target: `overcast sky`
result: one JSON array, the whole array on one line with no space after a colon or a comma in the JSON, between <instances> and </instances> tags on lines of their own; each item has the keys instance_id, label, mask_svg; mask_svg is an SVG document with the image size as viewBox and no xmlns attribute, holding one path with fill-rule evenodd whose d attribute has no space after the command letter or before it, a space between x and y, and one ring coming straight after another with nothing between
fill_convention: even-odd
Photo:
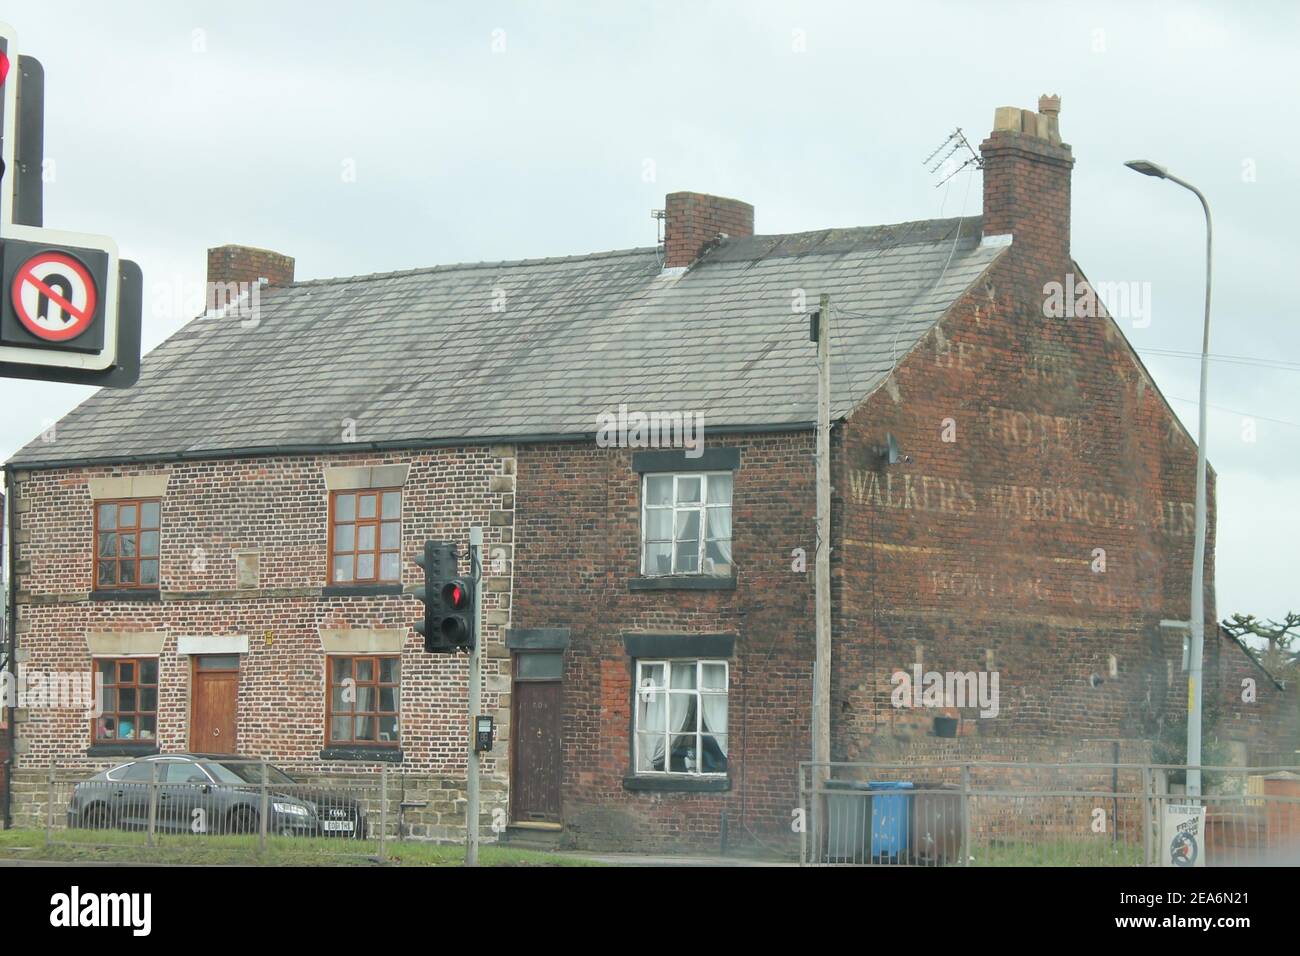
<instances>
[{"instance_id":1,"label":"overcast sky","mask_svg":"<svg viewBox=\"0 0 1300 956\"><path fill-rule=\"evenodd\" d=\"M626 3L86 2L8 0L2 15L46 70L46 227L112 235L146 275L145 347L153 347L191 317L208 247L237 241L296 256L298 279L396 270L439 263L571 254L654 243L651 213L669 192L690 188L753 202L758 232L771 233L980 213L979 173L963 174L941 189L921 161L958 125L978 144L1002 104L1035 109L1040 92L1062 95L1062 137L1074 146L1072 253L1092 280L1151 282L1150 326L1124 330L1194 435L1197 360L1153 351L1198 352L1203 292L1203 219L1194 197L1175 186L1124 170L1123 159L1148 157L1198 185L1211 199L1216 227L1213 353L1264 360L1260 365L1217 359L1211 367L1210 458L1219 475L1217 610L1276 616L1299 606L1296 553L1300 532L1300 319L1285 283L1300 267L1300 130L1297 120L1300 4L802 3ZM0 379L0 460L92 392L91 388Z\"/></svg>"}]
</instances>

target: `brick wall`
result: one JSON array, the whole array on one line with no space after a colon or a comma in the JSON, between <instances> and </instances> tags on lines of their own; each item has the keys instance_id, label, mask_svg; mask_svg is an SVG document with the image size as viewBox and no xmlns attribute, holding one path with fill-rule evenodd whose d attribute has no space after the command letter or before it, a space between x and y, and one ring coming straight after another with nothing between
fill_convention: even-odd
<instances>
[{"instance_id":1,"label":"brick wall","mask_svg":"<svg viewBox=\"0 0 1300 956\"><path fill-rule=\"evenodd\" d=\"M1226 740L1238 745L1242 756L1253 765L1300 765L1300 694L1294 680L1281 681L1285 687L1279 688L1265 672L1254 664L1237 645L1217 628L1206 630L1204 675L1207 717L1217 716L1217 730ZM1215 705L1216 714L1209 714L1210 705Z\"/></svg>"},{"instance_id":2,"label":"brick wall","mask_svg":"<svg viewBox=\"0 0 1300 956\"><path fill-rule=\"evenodd\" d=\"M208 250L207 267L207 282L212 283L252 283L264 277L271 286L291 284L294 280L295 260L291 257L268 250L239 245L226 245Z\"/></svg>"},{"instance_id":3,"label":"brick wall","mask_svg":"<svg viewBox=\"0 0 1300 956\"><path fill-rule=\"evenodd\" d=\"M631 591L628 582L640 572L641 490L629 451L580 445L520 446L514 627L570 627L563 678L563 814L569 840L579 846L674 847L717 851L724 813L731 842L752 843L755 835L774 845L789 845L792 810L797 806L796 767L809 753L808 719L812 661L813 443L809 433L746 438L710 438L708 447L737 447L741 455L733 486L734 559L740 574L735 591ZM630 731L634 673L622 639L625 632L738 634L730 675L728 764L732 789L723 793L633 792L623 786L631 767ZM792 549L806 549L808 572L792 574Z\"/></svg>"},{"instance_id":4,"label":"brick wall","mask_svg":"<svg viewBox=\"0 0 1300 956\"><path fill-rule=\"evenodd\" d=\"M737 200L690 192L677 192L666 196L665 257L664 265L668 268L689 266L695 261L706 244L715 239L720 233L732 238L748 237L754 234L754 210L751 205Z\"/></svg>"},{"instance_id":5,"label":"brick wall","mask_svg":"<svg viewBox=\"0 0 1300 956\"><path fill-rule=\"evenodd\" d=\"M239 751L308 775L338 771L341 763L319 756L324 745L325 677L321 628L407 629L401 652L400 772L414 777L415 790L440 792L464 787L467 657L426 654L411 626L421 616L421 605L409 594L326 597L327 517L326 466L410 465L402 507L402 584L408 591L423 581L414 560L427 537L467 544L470 525L483 525L487 554L501 562L484 589L484 712L496 715L503 745L509 734L509 679L503 632L509 618L513 507L514 448L502 446L451 449L408 454L304 456L178 463L167 467L102 467L18 473L18 634L24 668L34 671L86 671L90 666L87 632L162 632L158 742L163 751L188 750L190 659L176 651L179 637L246 636L249 651L241 657L238 708ZM161 601L90 601L93 506L89 479L154 474L170 472L162 507ZM33 706L19 711L17 768L32 772L50 765L99 769L119 761L88 758L90 721L77 710ZM485 808L504 806L507 746L499 747L483 761ZM258 587L236 590L235 550L259 550ZM462 823L464 815L441 809L415 821L434 836ZM344 770L375 769L374 762L346 762Z\"/></svg>"},{"instance_id":6,"label":"brick wall","mask_svg":"<svg viewBox=\"0 0 1300 956\"><path fill-rule=\"evenodd\" d=\"M892 707L890 674L922 660L925 671L999 672L999 716L979 720L974 707L963 710L965 733L983 735L1144 737L1185 710L1185 676L1180 672L1181 635L1159 629L1158 620L1186 618L1193 546L1194 447L1108 315L1045 318L1046 283L1087 280L1068 255L1069 149L1031 134L998 129L985 144L985 233L1012 232L1013 244L848 422L841 439L836 488L839 582L842 614L837 622L834 702L836 756L852 758L868 750L874 734L927 732L935 713ZM1214 480L1211 472L1206 584L1207 633L1213 633ZM872 449L891 432L910 462L881 467Z\"/></svg>"}]
</instances>

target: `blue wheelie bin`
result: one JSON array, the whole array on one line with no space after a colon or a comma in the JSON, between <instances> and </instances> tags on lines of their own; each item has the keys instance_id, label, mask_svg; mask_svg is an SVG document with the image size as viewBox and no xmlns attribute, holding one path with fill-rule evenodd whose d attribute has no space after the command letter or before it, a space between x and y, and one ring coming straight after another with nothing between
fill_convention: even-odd
<instances>
[{"instance_id":1,"label":"blue wheelie bin","mask_svg":"<svg viewBox=\"0 0 1300 956\"><path fill-rule=\"evenodd\" d=\"M901 862L905 860L910 829L911 794L904 792L913 789L913 783L896 781L871 781L868 785L872 793L871 806L871 839L870 850L872 859L881 862Z\"/></svg>"}]
</instances>

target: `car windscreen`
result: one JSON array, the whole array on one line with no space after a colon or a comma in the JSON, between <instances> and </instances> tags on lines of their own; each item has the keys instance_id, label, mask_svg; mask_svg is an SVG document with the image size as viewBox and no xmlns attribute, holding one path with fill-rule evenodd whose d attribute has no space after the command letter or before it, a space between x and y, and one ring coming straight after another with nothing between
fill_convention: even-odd
<instances>
[{"instance_id":1,"label":"car windscreen","mask_svg":"<svg viewBox=\"0 0 1300 956\"><path fill-rule=\"evenodd\" d=\"M261 782L262 763L256 762L241 763L237 762L226 763L205 762L204 766L219 782L235 784L256 784ZM280 770L268 764L266 767L268 783L281 784L291 784L295 782Z\"/></svg>"},{"instance_id":2,"label":"car windscreen","mask_svg":"<svg viewBox=\"0 0 1300 956\"><path fill-rule=\"evenodd\" d=\"M141 761L121 766L110 772L109 779L116 781L122 780L134 782L149 782L153 777L155 767L153 761ZM159 778L161 778L161 771L159 767Z\"/></svg>"}]
</instances>

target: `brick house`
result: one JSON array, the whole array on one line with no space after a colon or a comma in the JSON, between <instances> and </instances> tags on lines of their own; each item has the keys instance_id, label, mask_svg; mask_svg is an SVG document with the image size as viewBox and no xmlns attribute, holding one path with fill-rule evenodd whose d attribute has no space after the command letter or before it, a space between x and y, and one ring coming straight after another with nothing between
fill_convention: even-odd
<instances>
[{"instance_id":1,"label":"brick house","mask_svg":"<svg viewBox=\"0 0 1300 956\"><path fill-rule=\"evenodd\" d=\"M754 235L752 206L692 192L667 196L663 246L570 257L441 267L357 278L294 282L291 258L237 246L210 252L209 283L234 284L236 307L194 320L146 358L137 388L96 394L5 466L12 499L17 660L30 670L94 670L117 695L108 722L59 708L15 711L15 780L53 763L92 769L130 752L231 747L312 774L389 764L400 772L402 793L429 799L416 832L448 838L463 824L465 660L425 655L415 634L415 557L426 537L465 542L472 524L486 528L485 705L502 732L486 769L484 818L501 808L517 833L545 829L576 845L716 847L722 841L788 839L798 761L809 759L813 619L815 354L805 310L827 292L834 317L832 754L837 759L925 755L936 747L1056 759L1093 756L1100 737L1139 753L1182 705L1178 640L1157 622L1185 614L1192 550L1193 444L1106 310L1045 316L1049 284L1085 282L1069 251L1071 151L1058 134L1059 99L1044 97L1037 112L1002 108L985 143L983 216L785 235ZM998 712L894 707L895 674L920 664L925 671L997 673ZM930 737L936 715L960 718L958 738ZM1207 550L1207 625L1213 625L1213 537ZM345 679L368 692L347 707L335 695Z\"/></svg>"}]
</instances>

